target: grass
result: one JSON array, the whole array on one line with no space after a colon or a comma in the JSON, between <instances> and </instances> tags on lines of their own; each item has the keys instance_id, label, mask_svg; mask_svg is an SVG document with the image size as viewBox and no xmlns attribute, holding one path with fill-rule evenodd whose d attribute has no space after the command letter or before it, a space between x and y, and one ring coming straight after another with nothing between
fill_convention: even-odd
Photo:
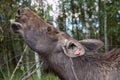
<instances>
[{"instance_id":1,"label":"grass","mask_svg":"<svg viewBox=\"0 0 120 80\"><path fill-rule=\"evenodd\" d=\"M47 75L43 73L42 72L41 80L58 80L60 79L52 74L47 74ZM10 80L10 76L9 78L7 71L3 70L0 70L0 80ZM21 70L17 70L14 76L13 80L22 80L20 79L23 73ZM32 76L27 79L28 80L39 80L35 72Z\"/></svg>"},{"instance_id":2,"label":"grass","mask_svg":"<svg viewBox=\"0 0 120 80\"><path fill-rule=\"evenodd\" d=\"M59 78L51 74L45 75L45 74L41 76L41 80L59 80ZM26 80L39 80L36 74L33 75L29 78ZM14 80L22 80L20 79L21 75L22 74L17 73L16 74L13 79ZM0 80L10 80L10 79L7 75L5 76L3 77L5 78L0 78Z\"/></svg>"}]
</instances>

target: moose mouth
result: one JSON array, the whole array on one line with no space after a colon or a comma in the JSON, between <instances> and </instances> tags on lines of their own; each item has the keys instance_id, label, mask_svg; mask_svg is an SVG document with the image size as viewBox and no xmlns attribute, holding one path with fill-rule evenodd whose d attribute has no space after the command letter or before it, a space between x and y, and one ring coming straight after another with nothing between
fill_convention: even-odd
<instances>
[{"instance_id":1,"label":"moose mouth","mask_svg":"<svg viewBox=\"0 0 120 80\"><path fill-rule=\"evenodd\" d=\"M12 22L11 29L14 33L18 33L21 28L22 30L22 24L18 23L19 22L14 22L13 24Z\"/></svg>"}]
</instances>

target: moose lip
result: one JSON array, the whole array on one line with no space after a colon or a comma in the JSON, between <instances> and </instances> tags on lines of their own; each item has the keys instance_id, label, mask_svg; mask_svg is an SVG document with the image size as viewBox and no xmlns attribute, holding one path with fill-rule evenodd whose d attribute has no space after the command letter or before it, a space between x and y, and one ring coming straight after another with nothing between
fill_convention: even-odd
<instances>
[{"instance_id":1,"label":"moose lip","mask_svg":"<svg viewBox=\"0 0 120 80\"><path fill-rule=\"evenodd\" d=\"M11 30L15 33L19 32L17 31L19 30L23 27L22 26L20 23L16 22L15 22L11 24Z\"/></svg>"}]
</instances>

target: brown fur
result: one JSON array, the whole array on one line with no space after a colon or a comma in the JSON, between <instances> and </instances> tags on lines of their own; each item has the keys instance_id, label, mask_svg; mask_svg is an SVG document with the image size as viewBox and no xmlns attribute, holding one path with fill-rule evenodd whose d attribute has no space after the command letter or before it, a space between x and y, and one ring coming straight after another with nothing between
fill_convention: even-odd
<instances>
[{"instance_id":1,"label":"brown fur","mask_svg":"<svg viewBox=\"0 0 120 80\"><path fill-rule=\"evenodd\" d=\"M47 67L44 69L48 70L48 69L50 70L58 76L62 80L76 80L75 78L75 74L73 74L72 65L72 64L68 55L65 55L64 51L61 46L62 45L63 47L64 43L65 38L66 39L69 41L74 41L72 42L76 44L74 45L81 44L77 41L75 40L69 36L65 33L56 29L44 21L34 13L32 11L24 9L19 9L17 15L18 20L16 20L16 22L12 24L12 30L15 32L19 32L23 37L26 43L35 51L39 53L41 57L43 57L45 64L42 66ZM73 63L73 67L77 77L78 77L79 80L120 80L120 49L115 49L111 51L104 54L94 54L93 47L92 50L89 50L85 49L85 55L74 57L72 59ZM85 48L85 44L84 46L83 43L81 43L84 47ZM87 53L91 53L92 54L87 54ZM96 41L95 43L97 43ZM78 45L80 46L82 45Z\"/></svg>"}]
</instances>

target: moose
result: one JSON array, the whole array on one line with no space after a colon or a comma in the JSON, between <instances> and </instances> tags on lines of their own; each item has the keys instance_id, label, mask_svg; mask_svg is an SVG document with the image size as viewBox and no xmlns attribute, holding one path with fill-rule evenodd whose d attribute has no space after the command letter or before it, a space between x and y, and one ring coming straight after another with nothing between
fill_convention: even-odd
<instances>
[{"instance_id":1,"label":"moose","mask_svg":"<svg viewBox=\"0 0 120 80\"><path fill-rule=\"evenodd\" d=\"M23 8L19 8L16 13L16 20L11 25L11 30L15 33L19 33L24 39L24 40L28 46L39 54L43 59L45 63L43 66L46 71L51 71L55 74L61 79L59 80L120 80L120 49L118 48L116 48L108 52L100 54L96 51L104 45L102 41L98 40L90 39L81 40L80 42L74 39L64 32L61 31L55 28L51 25L47 23L41 18L32 11L28 9Z\"/></svg>"}]
</instances>

